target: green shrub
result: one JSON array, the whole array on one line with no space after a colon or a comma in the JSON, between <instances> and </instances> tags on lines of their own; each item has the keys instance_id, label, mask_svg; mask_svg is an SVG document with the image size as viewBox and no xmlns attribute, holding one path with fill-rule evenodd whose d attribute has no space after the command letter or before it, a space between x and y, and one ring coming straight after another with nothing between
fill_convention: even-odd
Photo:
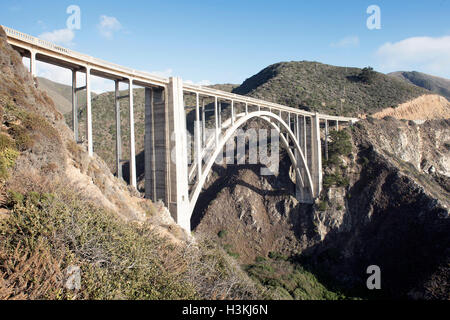
<instances>
[{"instance_id":1,"label":"green shrub","mask_svg":"<svg viewBox=\"0 0 450 320\"><path fill-rule=\"evenodd\" d=\"M347 130L342 130L338 131L334 130L330 132L330 140L328 148L328 157L329 155L328 161L324 161L324 164L327 166L331 164L335 165L339 165L339 156L349 156L352 151L352 146L351 137Z\"/></svg>"},{"instance_id":2,"label":"green shrub","mask_svg":"<svg viewBox=\"0 0 450 320\"><path fill-rule=\"evenodd\" d=\"M288 257L278 252L269 252L269 258L275 260L280 260L284 261L288 260Z\"/></svg>"},{"instance_id":3,"label":"green shrub","mask_svg":"<svg viewBox=\"0 0 450 320\"><path fill-rule=\"evenodd\" d=\"M193 283L187 282L182 269L166 270L165 260L174 249L167 246L148 226L122 222L104 210L83 202L70 194L58 195L39 194L34 192L24 195L10 191L11 217L5 221L0 222L0 242L5 245L2 251L5 257L10 257L20 243L23 253L34 250L39 243L46 241L54 258L62 256L61 269L74 264L82 267L82 289L77 298L98 299L190 299L198 297ZM166 248L161 256L155 254L154 248ZM36 281L36 275L28 274L30 281ZM60 297L69 298L70 293L66 292ZM0 261L1 266L5 261Z\"/></svg>"},{"instance_id":4,"label":"green shrub","mask_svg":"<svg viewBox=\"0 0 450 320\"><path fill-rule=\"evenodd\" d=\"M226 237L227 233L227 232L226 230L222 230L218 232L218 237L222 239Z\"/></svg>"},{"instance_id":5,"label":"green shrub","mask_svg":"<svg viewBox=\"0 0 450 320\"><path fill-rule=\"evenodd\" d=\"M337 172L339 173L328 174L324 176L323 181L323 185L325 189L328 189L333 186L340 187L346 187L348 186L350 182L348 178L349 177L344 177L341 173Z\"/></svg>"},{"instance_id":6,"label":"green shrub","mask_svg":"<svg viewBox=\"0 0 450 320\"><path fill-rule=\"evenodd\" d=\"M15 162L18 157L20 153L16 150L8 147L1 151L0 152L0 180L6 180L9 176L9 169L13 168L15 164Z\"/></svg>"},{"instance_id":7,"label":"green shrub","mask_svg":"<svg viewBox=\"0 0 450 320\"><path fill-rule=\"evenodd\" d=\"M17 125L12 125L9 129L9 133L14 139L18 150L23 151L30 149L33 145L33 140L30 135L29 136L28 130L21 126Z\"/></svg>"},{"instance_id":8,"label":"green shrub","mask_svg":"<svg viewBox=\"0 0 450 320\"><path fill-rule=\"evenodd\" d=\"M318 210L324 212L322 211L326 211L328 207L328 202L326 201L320 201L318 206Z\"/></svg>"},{"instance_id":9,"label":"green shrub","mask_svg":"<svg viewBox=\"0 0 450 320\"><path fill-rule=\"evenodd\" d=\"M364 67L358 76L358 77L360 81L369 84L371 84L374 80L376 76L376 72L374 71L372 67L366 67L365 69Z\"/></svg>"}]
</instances>

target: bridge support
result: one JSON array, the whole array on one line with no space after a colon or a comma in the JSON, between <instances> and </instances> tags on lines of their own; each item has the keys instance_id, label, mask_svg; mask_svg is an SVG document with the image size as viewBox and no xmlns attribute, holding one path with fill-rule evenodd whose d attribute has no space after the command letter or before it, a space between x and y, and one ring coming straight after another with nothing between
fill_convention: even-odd
<instances>
[{"instance_id":1,"label":"bridge support","mask_svg":"<svg viewBox=\"0 0 450 320\"><path fill-rule=\"evenodd\" d=\"M145 88L145 188L146 198L156 202L162 200L168 208L169 204L170 192L168 182L169 175L168 175L170 156L169 141L168 116L166 112L166 101L164 89L149 88Z\"/></svg>"},{"instance_id":2,"label":"bridge support","mask_svg":"<svg viewBox=\"0 0 450 320\"><path fill-rule=\"evenodd\" d=\"M300 169L301 177L297 176L296 179L296 196L297 200L301 203L310 204L314 203L314 199L311 194L315 191L310 189L312 188L307 184L308 179L307 174L305 168L301 167ZM295 123L296 138L299 143L301 149L304 154L309 170L311 170L311 161L308 161L307 134L307 126L306 117L297 115L295 119L296 125ZM300 156L298 151L296 150L297 163L300 163ZM303 185L299 182L303 181Z\"/></svg>"},{"instance_id":3,"label":"bridge support","mask_svg":"<svg viewBox=\"0 0 450 320\"><path fill-rule=\"evenodd\" d=\"M78 110L77 89L77 72L74 68L72 71L72 125L74 133L74 138L77 143L78 143L79 139L78 116Z\"/></svg>"},{"instance_id":4,"label":"bridge support","mask_svg":"<svg viewBox=\"0 0 450 320\"><path fill-rule=\"evenodd\" d=\"M318 198L322 190L322 178L323 174L322 169L322 156L320 130L320 119L317 113L311 119L311 159L310 170L314 187L313 194L314 198Z\"/></svg>"},{"instance_id":5,"label":"bridge support","mask_svg":"<svg viewBox=\"0 0 450 320\"><path fill-rule=\"evenodd\" d=\"M135 148L135 141L134 118L134 107L133 84L133 79L129 78L129 114L130 136L130 184L135 188L137 188L136 163Z\"/></svg>"},{"instance_id":6,"label":"bridge support","mask_svg":"<svg viewBox=\"0 0 450 320\"><path fill-rule=\"evenodd\" d=\"M92 125L92 116L91 95L91 84L90 75L91 69L88 65L86 68L86 133L88 144L88 153L91 158L93 155L93 146Z\"/></svg>"},{"instance_id":7,"label":"bridge support","mask_svg":"<svg viewBox=\"0 0 450 320\"><path fill-rule=\"evenodd\" d=\"M183 84L181 78L170 78L164 98L162 90L146 89L145 100L146 111L145 130L145 183L146 197L154 201L163 200L177 223L188 232L190 232L190 224L188 178L186 119L183 98Z\"/></svg>"},{"instance_id":8,"label":"bridge support","mask_svg":"<svg viewBox=\"0 0 450 320\"><path fill-rule=\"evenodd\" d=\"M30 72L33 78L37 77L36 76L36 51L32 49L30 51Z\"/></svg>"},{"instance_id":9,"label":"bridge support","mask_svg":"<svg viewBox=\"0 0 450 320\"><path fill-rule=\"evenodd\" d=\"M117 176L119 179L123 179L122 165L121 161L122 157L122 149L121 130L121 126L120 93L120 83L117 79L115 82L115 105L116 127L116 168Z\"/></svg>"}]
</instances>

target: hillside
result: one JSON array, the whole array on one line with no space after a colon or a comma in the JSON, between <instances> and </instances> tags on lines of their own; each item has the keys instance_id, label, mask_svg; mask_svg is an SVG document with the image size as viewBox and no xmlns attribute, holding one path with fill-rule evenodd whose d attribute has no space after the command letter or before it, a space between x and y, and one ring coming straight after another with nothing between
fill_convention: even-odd
<instances>
[{"instance_id":1,"label":"hillside","mask_svg":"<svg viewBox=\"0 0 450 320\"><path fill-rule=\"evenodd\" d=\"M67 85L61 84L39 76L37 80L39 89L45 91L55 104L58 111L64 115L72 112L72 87ZM81 91L77 93L79 108L85 108L86 104L86 91ZM97 94L92 93L92 97L95 98Z\"/></svg>"},{"instance_id":2,"label":"hillside","mask_svg":"<svg viewBox=\"0 0 450 320\"><path fill-rule=\"evenodd\" d=\"M409 101L401 104L395 108L387 108L372 115L372 117L381 119L387 116L393 117L398 119L413 120L450 119L450 102L445 97L438 95L424 95Z\"/></svg>"},{"instance_id":3,"label":"hillside","mask_svg":"<svg viewBox=\"0 0 450 320\"><path fill-rule=\"evenodd\" d=\"M357 68L338 67L314 62L301 61L303 62L283 62L272 65L246 80L241 86L232 91L236 93L246 95L299 108L335 115L340 114L350 116L356 116L360 114L373 113L388 107L394 107L421 95L431 93L424 89L380 73L375 73L370 82L364 82L359 77L362 70Z\"/></svg>"},{"instance_id":4,"label":"hillside","mask_svg":"<svg viewBox=\"0 0 450 320\"><path fill-rule=\"evenodd\" d=\"M443 96L448 100L450 100L450 80L448 79L438 77L419 72L414 71L410 72L400 71L401 72L396 72L388 74L389 75L405 81L407 82L426 89Z\"/></svg>"}]
</instances>

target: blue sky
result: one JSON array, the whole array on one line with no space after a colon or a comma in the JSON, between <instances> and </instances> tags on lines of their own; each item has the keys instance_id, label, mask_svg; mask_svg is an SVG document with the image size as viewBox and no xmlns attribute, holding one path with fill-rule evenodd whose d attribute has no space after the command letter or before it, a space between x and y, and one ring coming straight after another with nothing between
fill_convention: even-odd
<instances>
[{"instance_id":1,"label":"blue sky","mask_svg":"<svg viewBox=\"0 0 450 320\"><path fill-rule=\"evenodd\" d=\"M405 70L415 70L450 78L450 0L408 1L322 1L208 0L174 1L50 1L2 0L0 23L29 34L46 38L77 51L129 67L168 76L178 76L198 84L219 83L240 83L267 66L276 62L310 60L334 65L363 67L369 65L382 72ZM68 5L78 5L81 10L81 30L67 30L66 21L69 16L66 12ZM381 30L368 30L366 22L370 15L366 11L370 5L378 5L381 11ZM55 70L40 66L39 70L44 75ZM102 84L99 80L96 85L103 91Z\"/></svg>"}]
</instances>

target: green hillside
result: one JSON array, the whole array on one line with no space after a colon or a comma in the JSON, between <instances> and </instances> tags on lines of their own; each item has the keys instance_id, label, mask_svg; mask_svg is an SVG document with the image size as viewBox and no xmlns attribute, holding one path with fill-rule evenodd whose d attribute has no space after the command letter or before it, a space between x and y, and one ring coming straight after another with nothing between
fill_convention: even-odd
<instances>
[{"instance_id":1,"label":"green hillside","mask_svg":"<svg viewBox=\"0 0 450 320\"><path fill-rule=\"evenodd\" d=\"M450 80L448 79L438 77L419 72L414 71L410 72L401 71L399 72L390 73L389 75L405 81L407 82L434 92L447 98L447 100L450 100Z\"/></svg>"},{"instance_id":2,"label":"green hillside","mask_svg":"<svg viewBox=\"0 0 450 320\"><path fill-rule=\"evenodd\" d=\"M38 87L46 92L55 103L56 108L57 107L58 111L64 114L70 113L72 110L72 87L70 86L55 82L45 78L38 77ZM86 91L81 91L77 93L79 108L85 108L86 104ZM92 97L96 97L98 95L92 92Z\"/></svg>"},{"instance_id":3,"label":"green hillside","mask_svg":"<svg viewBox=\"0 0 450 320\"><path fill-rule=\"evenodd\" d=\"M247 95L294 107L336 115L341 114L349 116L355 116L361 113L372 113L387 107L391 107L430 92L426 90L380 73L372 72L369 82L360 77L362 70L357 68L339 67L313 62L301 61L303 62L282 62L270 66L248 79L239 87L232 91L235 93Z\"/></svg>"}]
</instances>

